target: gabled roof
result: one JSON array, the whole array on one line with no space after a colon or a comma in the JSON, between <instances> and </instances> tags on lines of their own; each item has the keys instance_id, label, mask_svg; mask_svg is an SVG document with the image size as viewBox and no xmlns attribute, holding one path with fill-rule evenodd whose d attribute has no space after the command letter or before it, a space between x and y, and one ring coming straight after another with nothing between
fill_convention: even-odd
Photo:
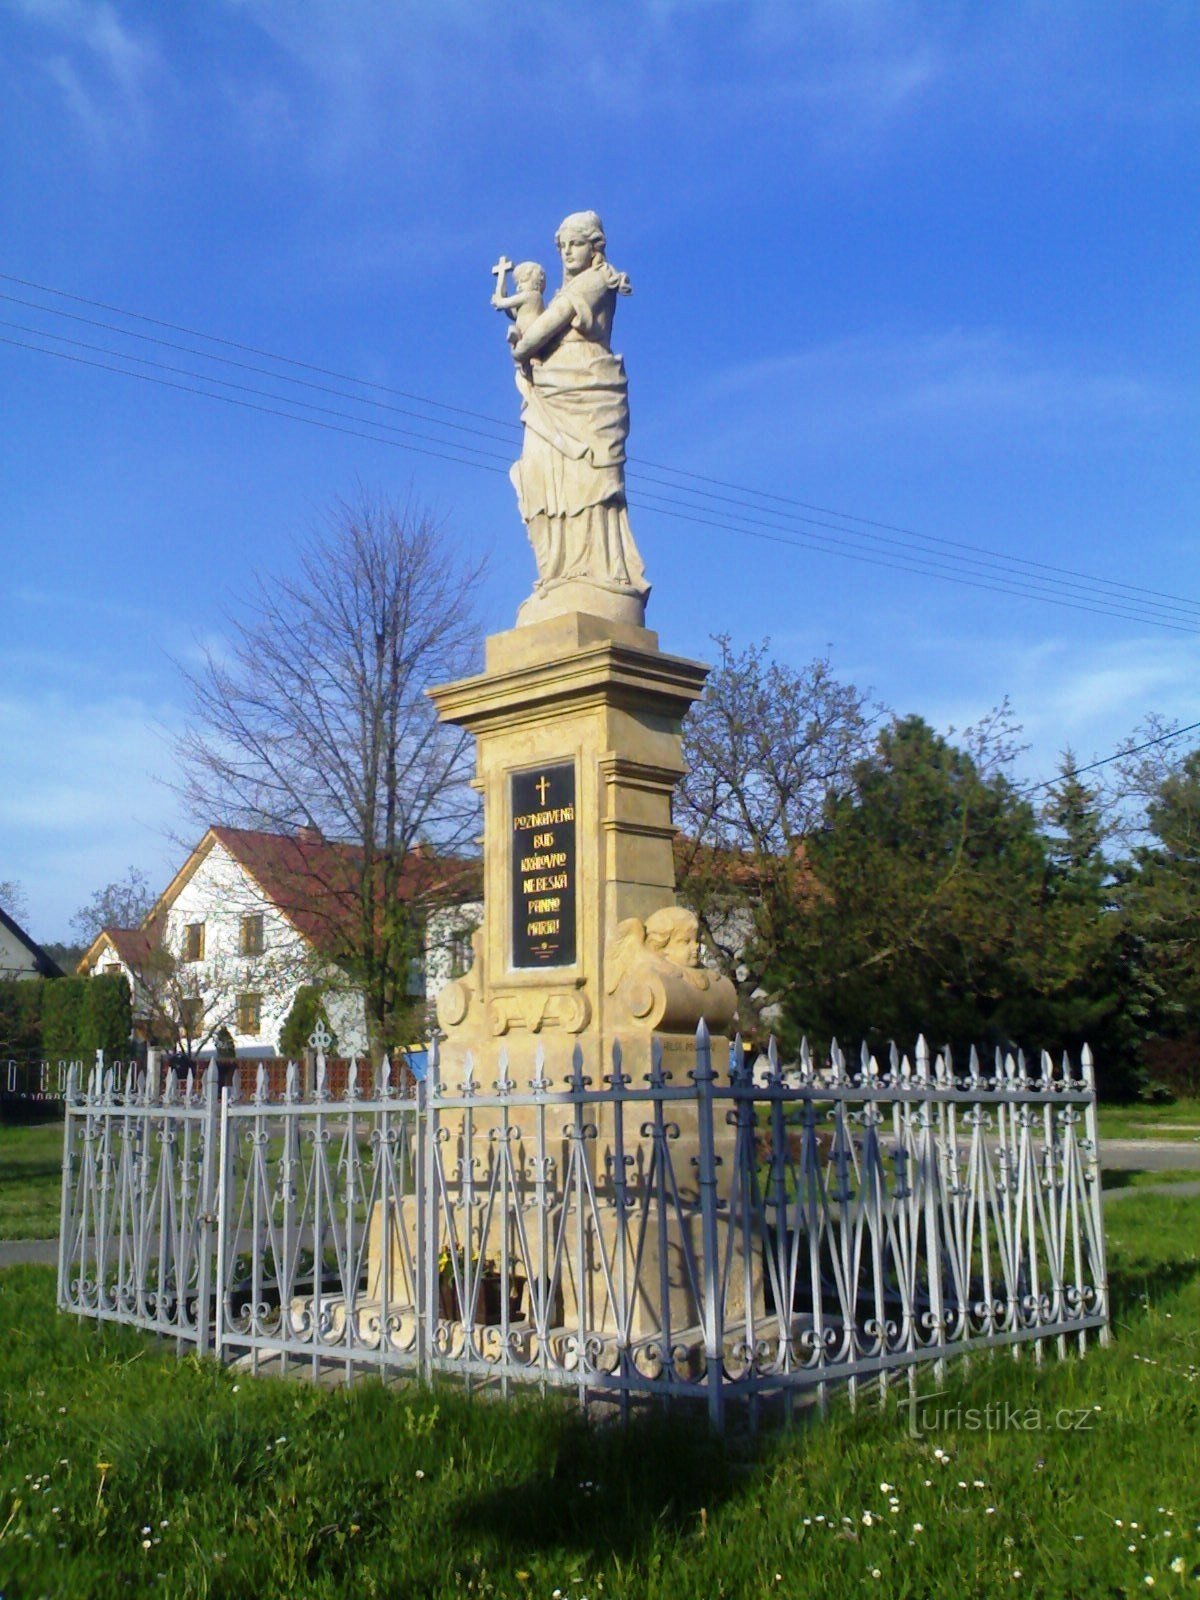
<instances>
[{"instance_id":1,"label":"gabled roof","mask_svg":"<svg viewBox=\"0 0 1200 1600\"><path fill-rule=\"evenodd\" d=\"M351 931L358 908L360 847L326 839L315 830L305 829L287 834L217 825L210 827L154 907L143 926L148 929L156 918L164 914L217 843L244 868L268 901L276 907L311 945L327 950L337 944L340 930ZM405 902L433 896L446 900L465 900L480 895L481 869L476 862L438 855L420 846L405 858L398 884L398 897Z\"/></svg>"},{"instance_id":2,"label":"gabled roof","mask_svg":"<svg viewBox=\"0 0 1200 1600\"><path fill-rule=\"evenodd\" d=\"M1 906L0 909L0 923L30 954L34 970L42 977L55 977L62 976L62 970Z\"/></svg>"},{"instance_id":3,"label":"gabled roof","mask_svg":"<svg viewBox=\"0 0 1200 1600\"><path fill-rule=\"evenodd\" d=\"M104 928L81 957L76 970L83 975L92 969L106 948L122 963L132 971L138 971L148 960L155 941L153 926L147 925L134 929Z\"/></svg>"}]
</instances>

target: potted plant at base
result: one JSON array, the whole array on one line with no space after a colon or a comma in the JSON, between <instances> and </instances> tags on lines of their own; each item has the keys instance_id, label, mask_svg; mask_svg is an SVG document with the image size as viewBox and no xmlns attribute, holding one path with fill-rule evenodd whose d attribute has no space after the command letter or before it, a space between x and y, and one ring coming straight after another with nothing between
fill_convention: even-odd
<instances>
[{"instance_id":1,"label":"potted plant at base","mask_svg":"<svg viewBox=\"0 0 1200 1600\"><path fill-rule=\"evenodd\" d=\"M481 1264L478 1255L472 1255L469 1263L462 1257L458 1257L464 1288L469 1292L470 1280L478 1269L478 1289L473 1310L473 1323L483 1326L498 1326L504 1321L505 1283L493 1257L485 1257ZM439 1310L443 1320L454 1322L464 1321L454 1269L455 1255L448 1246L443 1246L438 1259L438 1288ZM508 1319L511 1324L521 1321L526 1278L510 1270L507 1282Z\"/></svg>"}]
</instances>

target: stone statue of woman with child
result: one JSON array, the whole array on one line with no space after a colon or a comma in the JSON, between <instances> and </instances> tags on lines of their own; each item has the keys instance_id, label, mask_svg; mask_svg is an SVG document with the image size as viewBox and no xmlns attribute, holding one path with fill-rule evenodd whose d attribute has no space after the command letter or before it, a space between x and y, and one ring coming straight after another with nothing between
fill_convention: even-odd
<instances>
[{"instance_id":1,"label":"stone statue of woman with child","mask_svg":"<svg viewBox=\"0 0 1200 1600\"><path fill-rule=\"evenodd\" d=\"M630 423L624 362L610 347L617 296L630 293L630 280L607 263L604 227L595 211L569 214L555 234L563 268L563 286L544 304L545 271L535 261L514 265L503 255L493 270L498 283L491 303L512 320L509 336L522 403L523 448L510 473L538 567L533 592L517 613L519 627L575 610L642 626L649 587L629 525L624 484L625 445ZM508 293L508 271L514 274L515 291Z\"/></svg>"}]
</instances>

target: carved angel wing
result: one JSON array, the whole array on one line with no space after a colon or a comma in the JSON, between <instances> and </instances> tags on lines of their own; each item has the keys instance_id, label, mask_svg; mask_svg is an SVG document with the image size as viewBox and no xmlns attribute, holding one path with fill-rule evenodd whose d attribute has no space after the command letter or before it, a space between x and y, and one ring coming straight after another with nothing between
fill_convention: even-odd
<instances>
[{"instance_id":1,"label":"carved angel wing","mask_svg":"<svg viewBox=\"0 0 1200 1600\"><path fill-rule=\"evenodd\" d=\"M635 917L621 920L607 943L604 962L605 993L613 994L630 968L642 954L646 941L646 928L641 919Z\"/></svg>"}]
</instances>

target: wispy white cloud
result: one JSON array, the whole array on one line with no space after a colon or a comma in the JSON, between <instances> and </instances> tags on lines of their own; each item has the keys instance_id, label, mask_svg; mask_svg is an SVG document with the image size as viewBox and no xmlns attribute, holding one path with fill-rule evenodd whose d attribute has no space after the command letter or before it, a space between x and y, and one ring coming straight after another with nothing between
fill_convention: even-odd
<instances>
[{"instance_id":1,"label":"wispy white cloud","mask_svg":"<svg viewBox=\"0 0 1200 1600\"><path fill-rule=\"evenodd\" d=\"M1069 747L1081 763L1108 756L1152 714L1186 724L1196 720L1194 686L1200 671L1200 639L1184 637L1095 638L1090 641L1039 640L1031 644L1000 631L993 637L960 638L951 631L928 634L915 643L932 670L922 701L925 716L940 728L973 724L1007 692L1030 747L1017 764L1021 777L1032 780L1053 777L1060 754Z\"/></svg>"},{"instance_id":2,"label":"wispy white cloud","mask_svg":"<svg viewBox=\"0 0 1200 1600\"><path fill-rule=\"evenodd\" d=\"M167 621L160 609L122 597L66 590L53 590L23 583L11 592L11 600L14 605L58 612L68 611L92 617L101 616L112 620L141 625L152 623L160 627Z\"/></svg>"},{"instance_id":3,"label":"wispy white cloud","mask_svg":"<svg viewBox=\"0 0 1200 1600\"><path fill-rule=\"evenodd\" d=\"M1091 352L1038 347L996 329L953 328L910 334L886 332L787 350L730 366L699 383L692 382L653 419L655 437L642 447L666 450L665 439L689 438L695 459L756 461L769 452L794 454L798 440L813 459L837 450L927 448L935 438L940 455L993 449L998 429L1014 448L1019 438L1035 440L1039 450L1074 449L1083 434L1093 443L1107 435L1127 446L1130 438L1162 422L1183 423L1200 412L1200 392L1151 371L1113 369Z\"/></svg>"},{"instance_id":4,"label":"wispy white cloud","mask_svg":"<svg viewBox=\"0 0 1200 1600\"><path fill-rule=\"evenodd\" d=\"M897 30L876 19L866 28L853 19L862 7L783 8L766 0L721 0L571 8L568 18L557 0L515 0L486 20L474 0L443 0L436 6L366 0L321 0L300 10L282 0L226 0L232 12L272 43L279 63L300 70L305 80L306 155L317 165L336 169L388 144L394 158L398 117L404 124L406 156L474 136L487 127L520 158L536 128L561 129L569 142L582 128L618 118L624 125L675 124L701 145L709 135L708 121L698 114L698 98L710 98L721 106L721 120L759 128L777 117L801 117L812 149L872 140L898 117L912 114L945 70L942 46L926 29Z\"/></svg>"},{"instance_id":5,"label":"wispy white cloud","mask_svg":"<svg viewBox=\"0 0 1200 1600\"><path fill-rule=\"evenodd\" d=\"M764 391L774 396L796 391L819 394L824 408L835 395L861 418L864 394L873 392L880 414L893 417L911 416L924 422L937 412L960 416L966 411L1035 420L1066 413L1112 413L1143 418L1183 401L1195 402L1148 375L1100 370L1035 348L996 329L952 328L908 335L883 333L790 350L727 368L708 381L703 397L714 402Z\"/></svg>"},{"instance_id":6,"label":"wispy white cloud","mask_svg":"<svg viewBox=\"0 0 1200 1600\"><path fill-rule=\"evenodd\" d=\"M85 693L51 686L0 696L0 753L6 777L0 792L0 832L8 857L18 861L30 904L31 932L42 938L65 937L70 916L95 888L118 877L131 862L160 877L170 853L166 835L179 830L180 809L176 798L160 780L170 772L165 727L176 714L168 704L127 694Z\"/></svg>"},{"instance_id":7,"label":"wispy white cloud","mask_svg":"<svg viewBox=\"0 0 1200 1600\"><path fill-rule=\"evenodd\" d=\"M110 0L16 0L16 9L31 26L42 69L59 93L61 102L95 155L107 155L113 146L132 135L143 136L148 128L153 87L164 71L161 54L149 36L130 27Z\"/></svg>"}]
</instances>

